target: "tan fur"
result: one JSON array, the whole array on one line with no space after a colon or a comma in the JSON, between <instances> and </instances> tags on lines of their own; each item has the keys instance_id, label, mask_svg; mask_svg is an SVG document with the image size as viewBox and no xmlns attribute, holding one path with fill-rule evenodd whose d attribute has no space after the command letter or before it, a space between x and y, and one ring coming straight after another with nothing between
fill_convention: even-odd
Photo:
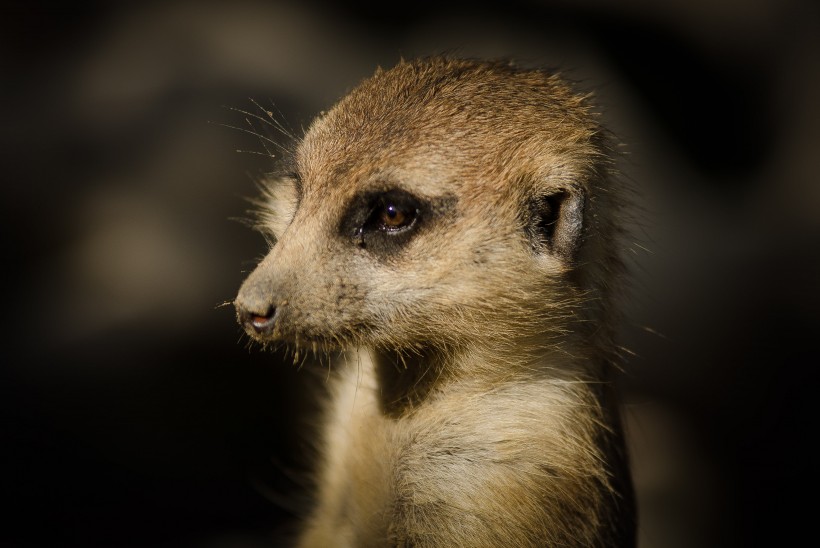
<instances>
[{"instance_id":1,"label":"tan fur","mask_svg":"<svg viewBox=\"0 0 820 548\"><path fill-rule=\"evenodd\" d=\"M297 147L290 171L272 183L261 222L276 244L243 285L236 300L239 321L260 341L283 341L296 350L347 348L346 362L333 377L322 442L324 463L318 474L317 503L305 526L298 546L634 546L634 506L617 409L609 384L614 358L612 332L618 318L613 299L622 267L618 257L623 193L612 167L604 133L589 105L556 76L497 63L435 58L402 63L367 79L313 124ZM383 228L362 230L357 224L372 205L366 197L390 195L397 188L426 204L403 240Z\"/></svg>"}]
</instances>

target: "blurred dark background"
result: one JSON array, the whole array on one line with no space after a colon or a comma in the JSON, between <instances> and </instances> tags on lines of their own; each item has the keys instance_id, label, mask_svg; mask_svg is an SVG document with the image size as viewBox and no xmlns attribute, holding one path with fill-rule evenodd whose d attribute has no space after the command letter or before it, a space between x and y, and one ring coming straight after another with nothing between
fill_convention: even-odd
<instances>
[{"instance_id":1,"label":"blurred dark background","mask_svg":"<svg viewBox=\"0 0 820 548\"><path fill-rule=\"evenodd\" d=\"M622 338L633 355L623 376L642 518L641 548L794 545L814 528L817 351L820 257L820 5L809 0L713 1L588 0L547 2L511 0L497 6L423 1L400 4L241 0L236 2L182 1L122 3L80 2L61 7L31 2L5 3L0 12L0 154L3 180L2 237L5 315L0 376L0 547L163 547L248 548L278 545L290 529L304 493L298 477L310 464L303 447L315 406L310 396L324 378L247 344L228 305L243 278L265 251L264 239L238 222L256 191L253 180L272 166L254 132L266 131L262 123L239 111L261 114L254 100L297 136L312 118L380 65L387 67L404 57L437 53L514 59L524 66L560 67L584 91L594 90L606 122L626 144L624 175L636 182L645 230L637 239L648 251L634 254L635 288ZM285 144L285 132L270 131L268 138Z\"/></svg>"}]
</instances>

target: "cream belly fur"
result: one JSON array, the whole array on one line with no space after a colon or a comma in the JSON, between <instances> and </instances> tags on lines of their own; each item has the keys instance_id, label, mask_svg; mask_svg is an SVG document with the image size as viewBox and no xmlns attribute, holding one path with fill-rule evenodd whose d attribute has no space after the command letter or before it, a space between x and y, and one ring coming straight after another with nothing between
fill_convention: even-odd
<instances>
[{"instance_id":1,"label":"cream belly fur","mask_svg":"<svg viewBox=\"0 0 820 548\"><path fill-rule=\"evenodd\" d=\"M259 228L270 236L271 250L244 282L235 301L238 319L250 336L264 344L284 344L296 352L347 352L332 369L319 448L323 463L316 473L315 505L296 544L301 547L350 546L486 547L529 546L626 547L635 545L635 507L617 400L611 383L618 361L615 340L627 210L626 189L615 173L611 143L587 97L579 96L556 75L495 62L432 58L401 63L387 71L378 70L312 124L260 199Z\"/></svg>"}]
</instances>

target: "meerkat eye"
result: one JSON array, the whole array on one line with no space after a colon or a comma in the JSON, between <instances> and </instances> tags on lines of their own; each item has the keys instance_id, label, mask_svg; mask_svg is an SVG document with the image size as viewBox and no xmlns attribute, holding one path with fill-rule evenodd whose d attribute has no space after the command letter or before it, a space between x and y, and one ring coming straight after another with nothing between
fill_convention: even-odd
<instances>
[{"instance_id":1,"label":"meerkat eye","mask_svg":"<svg viewBox=\"0 0 820 548\"><path fill-rule=\"evenodd\" d=\"M401 232L412 228L416 223L419 213L420 206L416 199L407 193L396 191L391 191L380 196L376 200L369 217L362 228L366 231L377 231L389 233Z\"/></svg>"},{"instance_id":2,"label":"meerkat eye","mask_svg":"<svg viewBox=\"0 0 820 548\"><path fill-rule=\"evenodd\" d=\"M404 224L406 217L405 213L392 203L382 208L380 215L380 221L383 226L392 228L401 226Z\"/></svg>"},{"instance_id":3,"label":"meerkat eye","mask_svg":"<svg viewBox=\"0 0 820 548\"><path fill-rule=\"evenodd\" d=\"M384 203L375 210L374 214L377 218L376 223L379 230L388 231L395 231L410 227L416 219L417 210L413 208L406 208L391 202Z\"/></svg>"}]
</instances>

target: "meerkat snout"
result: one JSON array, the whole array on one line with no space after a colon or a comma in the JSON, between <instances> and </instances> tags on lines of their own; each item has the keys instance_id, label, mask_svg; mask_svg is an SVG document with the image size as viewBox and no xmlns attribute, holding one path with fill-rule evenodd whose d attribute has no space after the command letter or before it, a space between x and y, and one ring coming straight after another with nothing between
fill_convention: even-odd
<instances>
[{"instance_id":1,"label":"meerkat snout","mask_svg":"<svg viewBox=\"0 0 820 548\"><path fill-rule=\"evenodd\" d=\"M261 307L257 309L265 312L256 313L251 311L251 308L237 303L237 311L239 322L249 332L262 336L267 336L271 334L275 324L275 317L276 307L271 307L266 308Z\"/></svg>"},{"instance_id":2,"label":"meerkat snout","mask_svg":"<svg viewBox=\"0 0 820 548\"><path fill-rule=\"evenodd\" d=\"M234 302L238 321L249 335L256 338L264 339L272 336L276 320L277 302L272 281L263 269L257 268L255 272L245 280Z\"/></svg>"},{"instance_id":3,"label":"meerkat snout","mask_svg":"<svg viewBox=\"0 0 820 548\"><path fill-rule=\"evenodd\" d=\"M635 544L635 509L617 402L610 385L617 358L614 334L618 316L616 294L623 266L619 253L625 203L606 134L588 100L555 75L501 63L435 58L400 63L367 79L311 124L280 174L268 180L258 224L275 244L242 285L235 301L238 321L250 336L264 343L280 341L298 355L301 348L346 351L331 370L322 438L316 443L323 459L315 478L315 500L298 541L299 547L358 546L479 547L520 546L629 547Z\"/></svg>"}]
</instances>

